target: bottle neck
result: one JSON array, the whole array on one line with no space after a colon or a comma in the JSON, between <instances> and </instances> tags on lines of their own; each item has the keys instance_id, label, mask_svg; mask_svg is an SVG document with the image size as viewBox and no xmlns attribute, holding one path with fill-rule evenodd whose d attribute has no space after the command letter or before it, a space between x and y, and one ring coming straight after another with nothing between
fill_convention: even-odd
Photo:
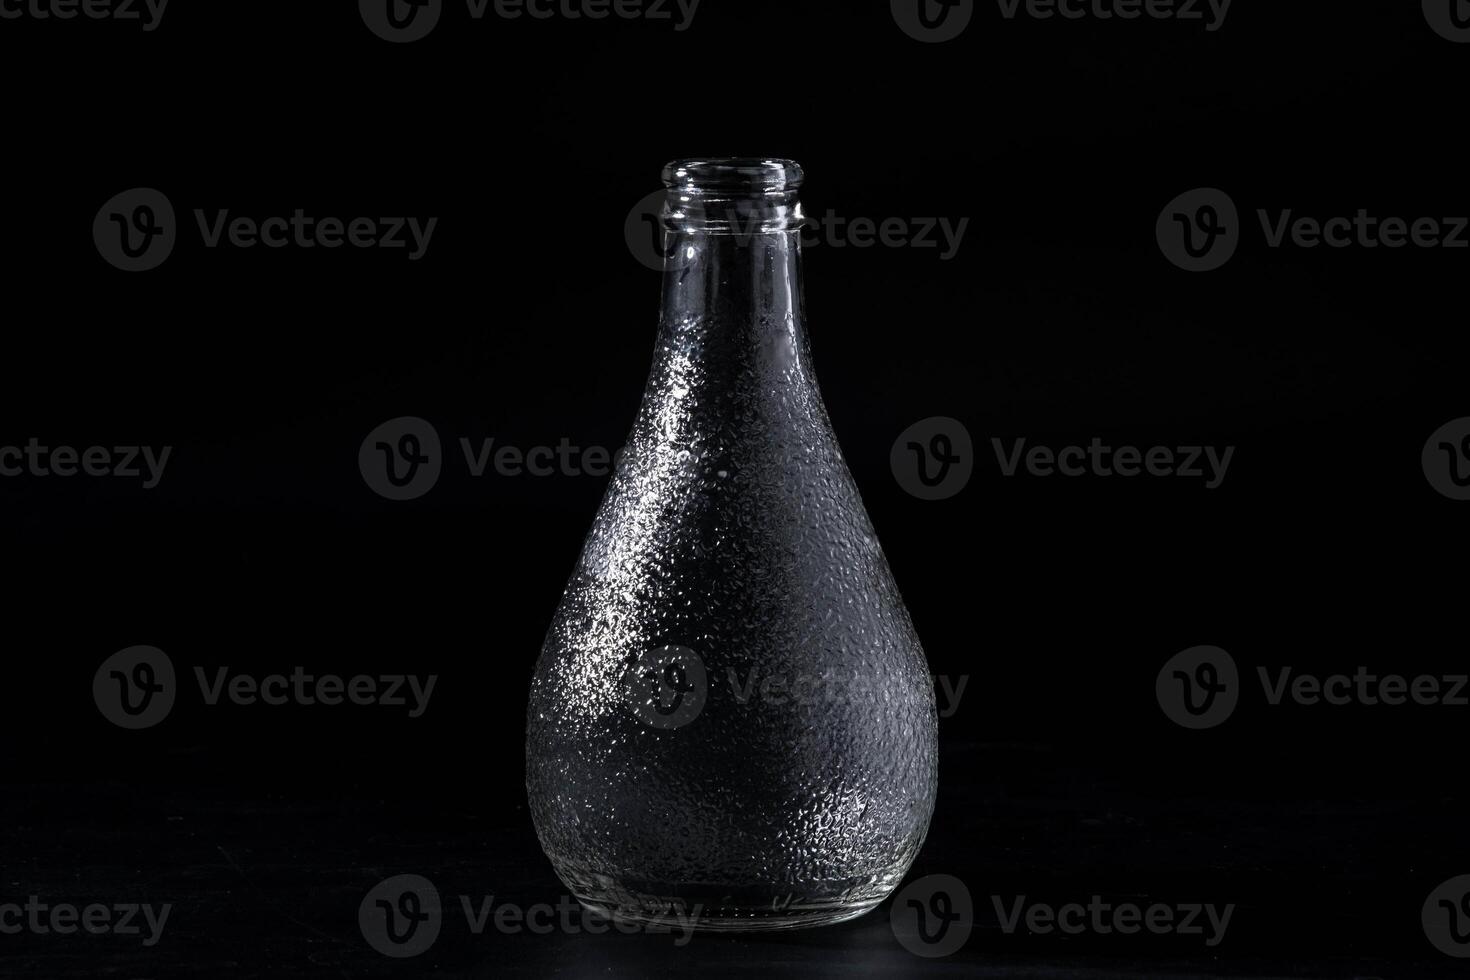
<instances>
[{"instance_id":1,"label":"bottle neck","mask_svg":"<svg viewBox=\"0 0 1470 980\"><path fill-rule=\"evenodd\" d=\"M736 160L675 162L666 168L665 255L662 314L652 369L634 440L648 446L677 446L695 459L744 458L732 471L751 468L758 453L780 453L786 442L778 433L825 418L805 333L800 261L800 168L788 161Z\"/></svg>"},{"instance_id":2,"label":"bottle neck","mask_svg":"<svg viewBox=\"0 0 1470 980\"><path fill-rule=\"evenodd\" d=\"M795 230L748 234L678 230L668 233L663 288L663 326L700 321L729 330L776 328L789 322L800 332L803 320L799 234Z\"/></svg>"},{"instance_id":3,"label":"bottle neck","mask_svg":"<svg viewBox=\"0 0 1470 980\"><path fill-rule=\"evenodd\" d=\"M778 433L791 430L797 419L825 420L803 323L798 232L793 230L743 236L682 231L671 233L664 282L663 310L649 383L635 440L647 444L677 445L717 469L749 470L759 453L781 453L786 442Z\"/></svg>"}]
</instances>

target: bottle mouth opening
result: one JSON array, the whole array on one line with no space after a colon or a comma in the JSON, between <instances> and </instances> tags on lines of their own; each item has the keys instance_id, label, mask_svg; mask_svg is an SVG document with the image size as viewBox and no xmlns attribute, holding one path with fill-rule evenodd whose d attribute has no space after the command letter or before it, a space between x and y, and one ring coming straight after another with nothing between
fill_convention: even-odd
<instances>
[{"instance_id":1,"label":"bottle mouth opening","mask_svg":"<svg viewBox=\"0 0 1470 980\"><path fill-rule=\"evenodd\" d=\"M671 162L663 170L663 181L670 190L688 193L736 196L760 196L772 194L789 194L799 189L804 178L802 168L794 161L785 159L728 157L683 159Z\"/></svg>"},{"instance_id":2,"label":"bottle mouth opening","mask_svg":"<svg viewBox=\"0 0 1470 980\"><path fill-rule=\"evenodd\" d=\"M663 180L668 189L663 219L666 228L674 232L722 235L737 234L750 235L797 230L805 223L797 192L805 178L801 167L792 160L765 158L698 158L673 161L664 168Z\"/></svg>"}]
</instances>

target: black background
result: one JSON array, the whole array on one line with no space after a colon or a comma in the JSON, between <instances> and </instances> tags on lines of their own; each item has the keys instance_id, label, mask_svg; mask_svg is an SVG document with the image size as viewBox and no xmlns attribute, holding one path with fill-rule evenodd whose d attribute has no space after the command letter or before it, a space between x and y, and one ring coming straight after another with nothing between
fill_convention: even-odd
<instances>
[{"instance_id":1,"label":"black background","mask_svg":"<svg viewBox=\"0 0 1470 980\"><path fill-rule=\"evenodd\" d=\"M1218 32L1198 22L1005 19L987 2L959 40L921 45L897 28L887 5L704 0L689 31L665 23L473 20L454 2L428 39L392 46L369 33L353 4L178 3L153 33L119 22L0 20L8 179L0 445L172 445L162 483L34 476L0 479L9 720L0 898L174 902L174 919L157 948L114 937L0 936L15 975L300 974L713 971L931 973L1435 975L1458 966L1424 939L1419 905L1439 882L1470 870L1463 830L1465 707L1267 707L1254 671L1462 673L1464 507L1435 493L1419 464L1425 439L1464 407L1463 250L1267 248L1255 211L1415 218L1466 215L1460 92L1470 51L1431 32L1418 5L1235 4ZM606 483L594 477L470 477L456 442L620 447L637 408L651 351L660 278L629 255L623 223L669 158L726 154L793 157L805 166L807 213L872 218L969 217L967 236L952 262L933 249L812 247L805 258L809 326L828 410L937 674L970 678L957 712L942 722L940 808L914 874L957 873L977 896L978 932L957 958L928 963L897 947L883 910L848 926L771 940L700 939L681 951L653 938L447 936L426 956L398 965L367 948L355 925L359 897L387 874L425 873L444 889L530 903L559 894L524 815L524 696L540 642ZM1122 900L1239 903L1227 940L1214 950L1182 937L1008 936L996 928L990 894L1083 901L1095 892ZM204 706L191 672L228 665L234 672L437 673L438 689L421 719L387 708ZM1116 445L1237 447L1219 490L1194 480L1001 477L991 438L1064 446L1097 437ZM192 209L267 218L302 208L319 217L438 216L429 252L203 248ZM134 643L163 648L187 680L178 706L156 729L126 733L102 718L89 692L101 660ZM1201 643L1230 650L1246 678L1242 707L1219 729L1185 732L1159 711L1153 680L1168 657ZM371 492L356 466L364 435L399 415L432 421L449 451L440 483L421 500L395 504ZM1241 209L1243 243L1222 270L1190 275L1163 258L1153 228L1166 202L1192 187L1221 187ZM158 270L127 275L98 256L90 225L105 200L139 185L164 191L180 215L180 244ZM975 479L954 499L924 503L897 485L888 454L900 431L932 415L961 419L976 441Z\"/></svg>"}]
</instances>

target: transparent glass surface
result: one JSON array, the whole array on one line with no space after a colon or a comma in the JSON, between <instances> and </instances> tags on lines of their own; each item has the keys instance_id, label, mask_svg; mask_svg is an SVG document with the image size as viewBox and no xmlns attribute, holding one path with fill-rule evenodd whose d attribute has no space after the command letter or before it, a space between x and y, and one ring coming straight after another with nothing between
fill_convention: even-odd
<instances>
[{"instance_id":1,"label":"transparent glass surface","mask_svg":"<svg viewBox=\"0 0 1470 980\"><path fill-rule=\"evenodd\" d=\"M714 160L670 164L663 307L647 389L628 443L547 635L531 686L526 747L529 806L541 843L560 877L583 905L638 922L693 922L702 929L780 929L843 921L873 908L899 883L924 840L936 791L936 717L932 683L920 644L833 433L819 393L803 321L799 239L801 170L788 161Z\"/></svg>"}]
</instances>

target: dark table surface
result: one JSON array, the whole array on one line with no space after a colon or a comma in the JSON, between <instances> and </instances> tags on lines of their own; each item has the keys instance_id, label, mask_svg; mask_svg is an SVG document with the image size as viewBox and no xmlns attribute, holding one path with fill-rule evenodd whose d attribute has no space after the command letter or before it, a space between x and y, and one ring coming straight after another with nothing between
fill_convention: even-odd
<instances>
[{"instance_id":1,"label":"dark table surface","mask_svg":"<svg viewBox=\"0 0 1470 980\"><path fill-rule=\"evenodd\" d=\"M629 976L746 973L799 976L1223 977L1228 976L1404 977L1454 975L1459 963L1432 949L1418 920L1427 889L1443 879L1441 843L1457 831L1452 811L1426 815L1418 803L1245 799L1222 802L1143 792L1070 762L1062 752L1032 746L966 743L946 747L945 765L969 767L973 776L942 792L930 837L909 878L948 873L964 881L973 897L974 923L964 947L949 957L921 958L897 941L888 903L854 922L810 931L742 936L624 934L577 914L556 914L551 930L472 929L460 903L558 907L569 902L536 843L522 800L514 792L426 792L417 803L363 789L351 799L296 784L288 793L252 793L249 778L241 786L14 785L5 794L4 901L22 902L32 893L54 903L127 902L173 905L158 942L145 947L145 936L9 934L0 938L5 976L392 976L422 973L449 976ZM1094 893L1117 902L1231 903L1237 906L1222 941L1210 948L1202 936L1006 934L996 912L1023 894L1033 901L1086 903ZM440 935L428 950L410 959L392 959L371 948L358 924L358 906L375 883L404 873L432 880L444 903Z\"/></svg>"}]
</instances>

